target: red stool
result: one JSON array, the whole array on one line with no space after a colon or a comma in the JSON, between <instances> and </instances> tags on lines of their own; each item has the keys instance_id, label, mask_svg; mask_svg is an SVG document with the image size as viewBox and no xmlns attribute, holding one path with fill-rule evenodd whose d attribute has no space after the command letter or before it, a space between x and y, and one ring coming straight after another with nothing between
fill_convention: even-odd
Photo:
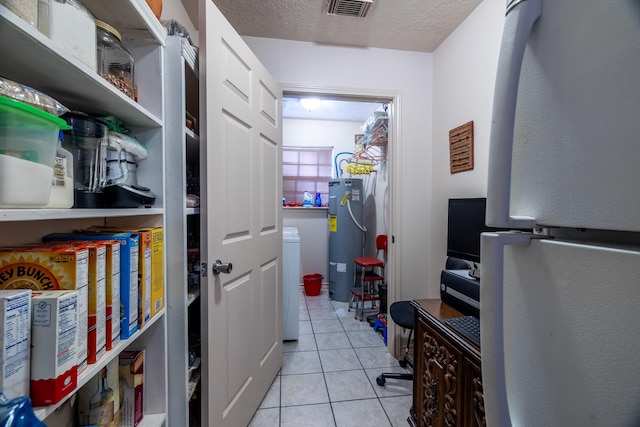
<instances>
[{"instance_id":1,"label":"red stool","mask_svg":"<svg viewBox=\"0 0 640 427\"><path fill-rule=\"evenodd\" d=\"M348 309L349 312L355 303L355 319L364 320L364 305L366 301L372 301L372 308L375 308L375 301L379 300L379 293L376 285L384 283L384 270L385 264L384 260L378 258L381 251L386 255L387 245L387 235L380 235L376 237L377 257L359 257L354 259L354 286L351 290L351 296Z\"/></svg>"}]
</instances>

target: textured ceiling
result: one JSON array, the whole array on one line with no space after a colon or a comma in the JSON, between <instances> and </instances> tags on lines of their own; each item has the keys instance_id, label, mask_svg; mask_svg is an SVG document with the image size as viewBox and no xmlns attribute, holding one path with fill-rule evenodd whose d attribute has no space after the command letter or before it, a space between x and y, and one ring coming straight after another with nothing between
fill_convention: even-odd
<instances>
[{"instance_id":1,"label":"textured ceiling","mask_svg":"<svg viewBox=\"0 0 640 427\"><path fill-rule=\"evenodd\" d=\"M324 7L325 0L213 0L217 6L240 35L310 42L335 45L382 48L426 52L433 52L446 38L479 4L482 0L375 0L366 18L346 16L330 16L326 14ZM181 0L192 21L197 25L197 0Z\"/></svg>"}]
</instances>

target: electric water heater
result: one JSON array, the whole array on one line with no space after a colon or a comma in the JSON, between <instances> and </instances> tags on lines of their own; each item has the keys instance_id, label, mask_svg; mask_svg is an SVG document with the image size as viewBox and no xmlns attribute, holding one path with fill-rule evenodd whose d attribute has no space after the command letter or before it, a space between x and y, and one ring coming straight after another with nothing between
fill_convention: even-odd
<instances>
[{"instance_id":1,"label":"electric water heater","mask_svg":"<svg viewBox=\"0 0 640 427\"><path fill-rule=\"evenodd\" d=\"M352 178L342 178L329 180L329 204L328 208L329 222L329 294L330 298L337 301L348 302L350 298L350 291L354 284L354 259L363 256L364 227L363 220L363 207L364 199L362 179Z\"/></svg>"}]
</instances>

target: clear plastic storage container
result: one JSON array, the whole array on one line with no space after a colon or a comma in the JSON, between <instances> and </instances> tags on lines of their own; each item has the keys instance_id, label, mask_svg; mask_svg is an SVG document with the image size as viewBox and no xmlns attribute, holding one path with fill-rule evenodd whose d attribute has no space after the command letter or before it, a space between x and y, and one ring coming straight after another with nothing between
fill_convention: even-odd
<instances>
[{"instance_id":1,"label":"clear plastic storage container","mask_svg":"<svg viewBox=\"0 0 640 427\"><path fill-rule=\"evenodd\" d=\"M0 96L0 208L15 208L44 207L49 202L56 148L59 131L68 129L67 123L61 119L23 102Z\"/></svg>"},{"instance_id":2,"label":"clear plastic storage container","mask_svg":"<svg viewBox=\"0 0 640 427\"><path fill-rule=\"evenodd\" d=\"M108 24L100 20L96 20L97 34L97 51L98 73L104 78L121 91L132 99L136 99L134 79L134 60L131 54L122 43L122 39L119 32Z\"/></svg>"},{"instance_id":3,"label":"clear plastic storage container","mask_svg":"<svg viewBox=\"0 0 640 427\"><path fill-rule=\"evenodd\" d=\"M96 67L96 46L94 41L96 37L96 28L95 19L89 10L78 0L38 0L38 29L62 47L64 51L71 54L95 71Z\"/></svg>"}]
</instances>

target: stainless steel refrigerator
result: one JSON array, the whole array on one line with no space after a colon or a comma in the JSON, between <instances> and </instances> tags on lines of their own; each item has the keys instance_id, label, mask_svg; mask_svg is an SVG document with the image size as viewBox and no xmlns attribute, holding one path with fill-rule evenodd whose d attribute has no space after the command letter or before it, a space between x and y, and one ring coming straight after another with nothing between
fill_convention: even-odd
<instances>
[{"instance_id":1,"label":"stainless steel refrigerator","mask_svg":"<svg viewBox=\"0 0 640 427\"><path fill-rule=\"evenodd\" d=\"M508 2L495 91L491 134L487 202L487 226L533 229L533 233L483 233L481 248L481 337L484 401L488 426L640 426L640 0L516 0Z\"/></svg>"}]
</instances>

